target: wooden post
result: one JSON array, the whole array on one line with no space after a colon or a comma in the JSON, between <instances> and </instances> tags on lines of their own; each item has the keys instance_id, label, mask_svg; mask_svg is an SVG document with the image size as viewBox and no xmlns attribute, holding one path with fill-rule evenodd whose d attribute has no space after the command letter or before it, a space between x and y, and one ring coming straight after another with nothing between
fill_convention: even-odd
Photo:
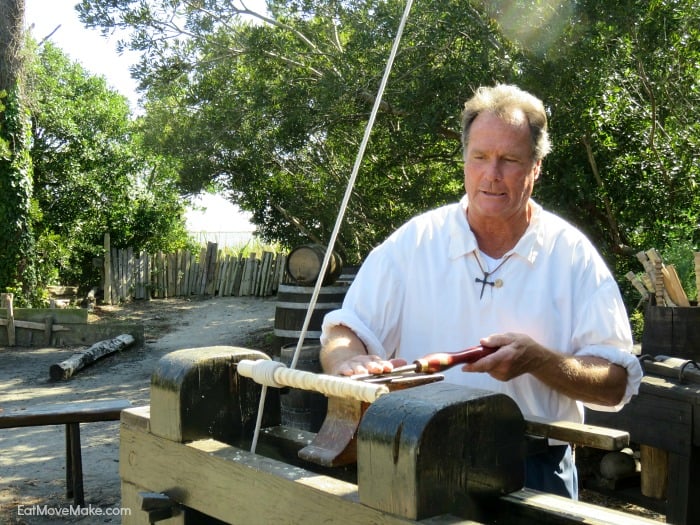
<instances>
[{"instance_id":1,"label":"wooden post","mask_svg":"<svg viewBox=\"0 0 700 525\"><path fill-rule=\"evenodd\" d=\"M640 444L640 453L641 473L640 477L641 487L641 493L645 496L658 500L665 499L667 491L668 481L668 451L651 446Z\"/></svg>"},{"instance_id":2,"label":"wooden post","mask_svg":"<svg viewBox=\"0 0 700 525\"><path fill-rule=\"evenodd\" d=\"M8 346L15 346L15 327L13 305L13 299L14 295L11 293L1 293L0 297L3 307L7 309L7 326L8 342Z\"/></svg>"},{"instance_id":3,"label":"wooden post","mask_svg":"<svg viewBox=\"0 0 700 525\"><path fill-rule=\"evenodd\" d=\"M697 304L700 305L700 252L694 252L694 262L695 276L697 292Z\"/></svg>"},{"instance_id":4,"label":"wooden post","mask_svg":"<svg viewBox=\"0 0 700 525\"><path fill-rule=\"evenodd\" d=\"M54 319L53 316L47 316L44 321L44 343L47 347L51 345Z\"/></svg>"},{"instance_id":5,"label":"wooden post","mask_svg":"<svg viewBox=\"0 0 700 525\"><path fill-rule=\"evenodd\" d=\"M112 271L110 239L110 233L105 233L104 238L104 281L103 285L104 295L104 299L108 304L112 305Z\"/></svg>"}]
</instances>

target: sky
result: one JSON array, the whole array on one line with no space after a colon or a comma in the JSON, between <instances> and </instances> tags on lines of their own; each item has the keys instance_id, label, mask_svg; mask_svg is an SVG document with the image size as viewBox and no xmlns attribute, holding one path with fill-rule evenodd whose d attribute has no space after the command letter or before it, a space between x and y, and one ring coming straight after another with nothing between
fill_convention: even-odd
<instances>
[{"instance_id":1,"label":"sky","mask_svg":"<svg viewBox=\"0 0 700 525\"><path fill-rule=\"evenodd\" d=\"M128 98L132 111L138 112L138 95L136 91L136 83L130 76L129 67L137 61L137 54L128 52L120 54L115 50L119 36L103 37L99 30L85 28L81 23L74 8L79 0L25 0L25 26L36 40L40 41L49 36L52 43L63 50L71 59L78 62L89 72L106 78L108 86ZM188 210L187 217L188 230L194 232L251 232L254 228L249 221L250 214L242 212L235 206L219 195L203 194L195 202L195 209Z\"/></svg>"}]
</instances>

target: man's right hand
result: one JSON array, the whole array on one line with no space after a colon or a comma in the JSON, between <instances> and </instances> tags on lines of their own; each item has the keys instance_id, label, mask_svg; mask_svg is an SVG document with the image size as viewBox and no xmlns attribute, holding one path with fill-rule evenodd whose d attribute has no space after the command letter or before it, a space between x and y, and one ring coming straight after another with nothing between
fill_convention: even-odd
<instances>
[{"instance_id":1,"label":"man's right hand","mask_svg":"<svg viewBox=\"0 0 700 525\"><path fill-rule=\"evenodd\" d=\"M398 359L390 360L384 360L377 356L368 354L364 344L351 329L345 326L339 325L331 328L327 333L327 341L321 351L320 359L325 374L350 376L358 374L379 374L393 371L394 366L406 364L404 360Z\"/></svg>"}]
</instances>

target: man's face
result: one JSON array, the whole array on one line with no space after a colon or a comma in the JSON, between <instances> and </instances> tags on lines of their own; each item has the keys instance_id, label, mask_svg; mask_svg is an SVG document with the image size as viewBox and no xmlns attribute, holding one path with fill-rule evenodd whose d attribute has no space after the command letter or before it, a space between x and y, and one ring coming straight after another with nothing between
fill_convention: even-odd
<instances>
[{"instance_id":1,"label":"man's face","mask_svg":"<svg viewBox=\"0 0 700 525\"><path fill-rule=\"evenodd\" d=\"M510 123L489 112L479 113L471 125L464 165L464 182L469 201L469 210L470 218L510 220L517 218L525 211L535 181L539 175L541 161L534 161L530 131L524 115L517 115Z\"/></svg>"}]
</instances>

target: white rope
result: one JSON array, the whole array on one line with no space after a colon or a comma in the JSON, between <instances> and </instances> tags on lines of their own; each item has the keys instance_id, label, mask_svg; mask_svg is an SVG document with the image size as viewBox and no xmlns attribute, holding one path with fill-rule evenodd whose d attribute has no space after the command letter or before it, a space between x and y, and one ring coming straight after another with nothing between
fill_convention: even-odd
<instances>
[{"instance_id":1,"label":"white rope","mask_svg":"<svg viewBox=\"0 0 700 525\"><path fill-rule=\"evenodd\" d=\"M269 387L281 388L287 387L316 392L329 396L350 399L372 403L382 395L389 393L387 385L380 385L358 381L345 377L320 374L287 368L283 363L267 360L240 360L237 365L237 371L239 375L253 379L257 383Z\"/></svg>"},{"instance_id":2,"label":"white rope","mask_svg":"<svg viewBox=\"0 0 700 525\"><path fill-rule=\"evenodd\" d=\"M371 133L383 96L409 14L414 0L407 1L392 47L379 88L352 171L339 211L334 228L331 234L321 267L309 304L290 366L291 369L295 369L317 301L325 274L329 265L333 251L357 177ZM251 449L254 454L261 426L263 412L266 396L266 388L263 386L258 410L258 414Z\"/></svg>"}]
</instances>

